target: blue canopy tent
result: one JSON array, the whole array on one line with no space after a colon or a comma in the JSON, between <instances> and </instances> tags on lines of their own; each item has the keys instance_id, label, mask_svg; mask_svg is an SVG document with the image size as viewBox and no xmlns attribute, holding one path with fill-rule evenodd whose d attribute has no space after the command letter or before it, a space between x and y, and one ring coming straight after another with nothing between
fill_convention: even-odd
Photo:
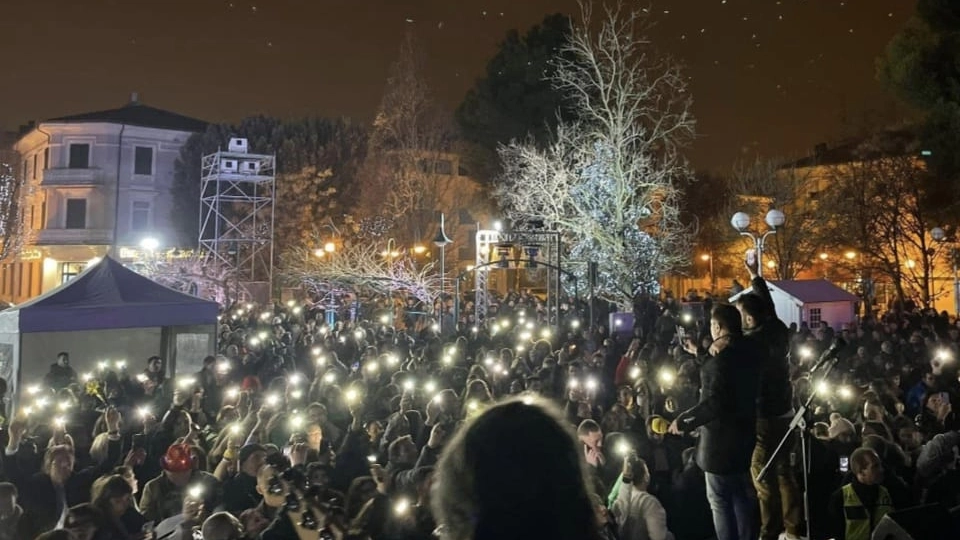
<instances>
[{"instance_id":1,"label":"blue canopy tent","mask_svg":"<svg viewBox=\"0 0 960 540\"><path fill-rule=\"evenodd\" d=\"M144 370L146 358L157 354L166 360L168 375L199 369L203 357L215 352L218 304L175 291L129 269L108 256L88 268L74 279L41 296L0 313L0 376L5 377L14 394L21 385L34 384L42 379L60 351L70 352L71 364L78 374L94 371L102 361L125 362L132 374Z\"/></svg>"}]
</instances>

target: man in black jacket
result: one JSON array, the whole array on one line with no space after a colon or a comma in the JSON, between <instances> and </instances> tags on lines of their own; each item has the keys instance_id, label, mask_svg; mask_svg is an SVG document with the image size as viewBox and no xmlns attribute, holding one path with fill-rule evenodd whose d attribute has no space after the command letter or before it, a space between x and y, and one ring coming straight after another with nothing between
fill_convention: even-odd
<instances>
[{"instance_id":1,"label":"man in black jacket","mask_svg":"<svg viewBox=\"0 0 960 540\"><path fill-rule=\"evenodd\" d=\"M767 283L758 275L755 263L746 265L751 277L752 292L741 296L735 304L741 315L744 334L766 353L760 364L761 381L758 409L756 444L753 454L751 468L759 501L761 517L760 540L776 540L785 529L787 540L799 538L801 521L801 497L789 459L793 446L793 437L786 444L762 482L757 480L758 475L787 431L794 412L792 408L792 387L790 381L788 359L790 345L788 328L777 316Z\"/></svg>"},{"instance_id":2,"label":"man in black jacket","mask_svg":"<svg viewBox=\"0 0 960 540\"><path fill-rule=\"evenodd\" d=\"M752 540L758 537L755 524L757 513L756 494L750 474L750 466L756 433L757 403L759 388L759 364L763 354L753 341L742 336L741 316L735 307L723 304L714 306L711 315L710 329L713 340L711 355L702 366L700 399L697 405L679 415L670 426L670 433L679 434L701 427L696 456L697 464L705 471L708 499L712 512L718 540Z\"/></svg>"}]
</instances>

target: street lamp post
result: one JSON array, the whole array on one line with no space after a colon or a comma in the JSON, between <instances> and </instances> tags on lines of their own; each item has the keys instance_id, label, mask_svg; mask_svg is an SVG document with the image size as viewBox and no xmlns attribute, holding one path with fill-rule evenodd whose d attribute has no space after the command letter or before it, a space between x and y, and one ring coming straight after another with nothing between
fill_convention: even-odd
<instances>
[{"instance_id":1,"label":"street lamp post","mask_svg":"<svg viewBox=\"0 0 960 540\"><path fill-rule=\"evenodd\" d=\"M766 215L764 220L770 230L759 236L752 233L748 230L751 221L749 215L743 212L738 212L733 215L731 221L731 225L738 231L740 235L748 237L753 241L756 252L757 270L757 274L762 277L762 256L764 249L766 239L771 235L776 234L778 228L783 226L785 222L785 214L781 211L777 209L771 209Z\"/></svg>"},{"instance_id":2,"label":"street lamp post","mask_svg":"<svg viewBox=\"0 0 960 540\"><path fill-rule=\"evenodd\" d=\"M452 242L445 232L445 216L441 212L439 228L433 242L441 250L440 265L440 290L439 294L441 307L438 322L440 332L443 332L444 299L445 271L445 247Z\"/></svg>"},{"instance_id":3,"label":"street lamp post","mask_svg":"<svg viewBox=\"0 0 960 540\"><path fill-rule=\"evenodd\" d=\"M701 254L701 260L709 263L709 273L711 292L712 294L716 288L716 283L714 269L714 263L712 254Z\"/></svg>"},{"instance_id":4,"label":"street lamp post","mask_svg":"<svg viewBox=\"0 0 960 540\"><path fill-rule=\"evenodd\" d=\"M958 258L959 254L956 245L951 245L950 250L950 256L952 265L953 275L954 313L960 317L960 276L958 276ZM931 236L937 243L951 242L943 228L936 227L931 230Z\"/></svg>"}]
</instances>

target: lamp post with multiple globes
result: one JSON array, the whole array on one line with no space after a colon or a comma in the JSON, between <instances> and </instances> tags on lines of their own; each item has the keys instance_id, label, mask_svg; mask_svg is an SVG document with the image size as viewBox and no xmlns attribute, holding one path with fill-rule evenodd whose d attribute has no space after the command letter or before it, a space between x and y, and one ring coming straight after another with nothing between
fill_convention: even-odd
<instances>
[{"instance_id":1,"label":"lamp post with multiple globes","mask_svg":"<svg viewBox=\"0 0 960 540\"><path fill-rule=\"evenodd\" d=\"M764 220L770 229L761 235L752 233L748 230L750 225L750 216L744 212L738 212L733 215L731 219L731 225L738 231L741 236L749 237L753 242L756 255L756 260L757 274L762 277L762 255L764 250L766 239L771 235L776 234L778 228L783 226L785 222L785 214L781 211L777 209L771 209L766 215Z\"/></svg>"}]
</instances>

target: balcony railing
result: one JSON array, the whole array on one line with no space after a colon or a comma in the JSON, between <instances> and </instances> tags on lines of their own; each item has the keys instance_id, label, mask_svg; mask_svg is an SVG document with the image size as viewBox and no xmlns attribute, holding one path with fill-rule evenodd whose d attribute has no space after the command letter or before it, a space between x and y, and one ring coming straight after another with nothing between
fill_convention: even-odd
<instances>
[{"instance_id":1,"label":"balcony railing","mask_svg":"<svg viewBox=\"0 0 960 540\"><path fill-rule=\"evenodd\" d=\"M36 245L106 245L112 243L112 229L44 229L36 232L35 241Z\"/></svg>"},{"instance_id":2,"label":"balcony railing","mask_svg":"<svg viewBox=\"0 0 960 540\"><path fill-rule=\"evenodd\" d=\"M69 168L44 169L41 184L43 186L94 186L103 184L103 170L96 168L89 168L83 169Z\"/></svg>"}]
</instances>

